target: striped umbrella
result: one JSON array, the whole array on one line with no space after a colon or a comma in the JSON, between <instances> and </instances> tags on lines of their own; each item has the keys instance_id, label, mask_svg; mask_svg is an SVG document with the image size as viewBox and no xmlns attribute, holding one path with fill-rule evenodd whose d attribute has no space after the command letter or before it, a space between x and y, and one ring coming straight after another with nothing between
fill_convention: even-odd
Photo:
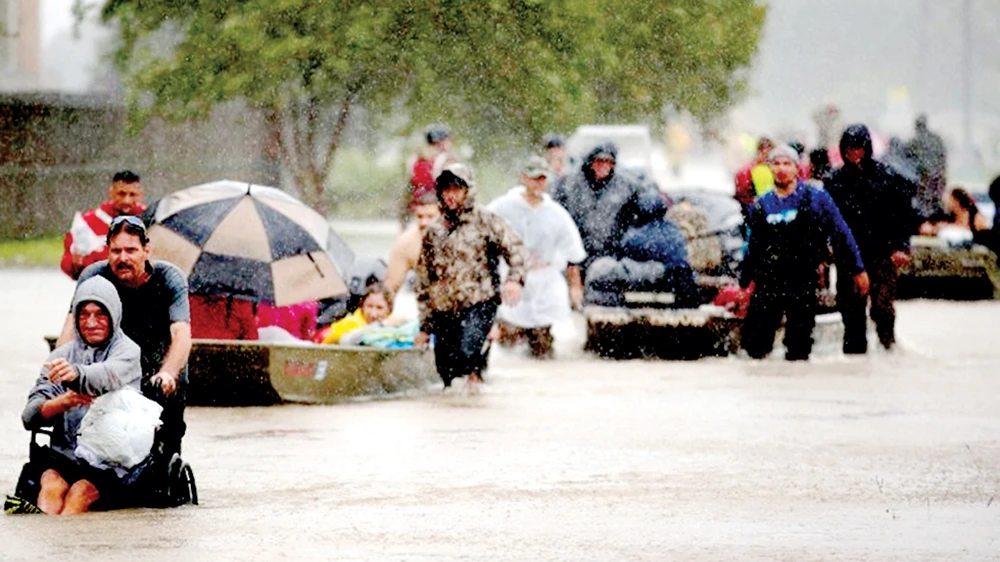
<instances>
[{"instance_id":1,"label":"striped umbrella","mask_svg":"<svg viewBox=\"0 0 1000 562\"><path fill-rule=\"evenodd\" d=\"M233 296L267 302L280 306L348 294L344 276L354 259L354 254L332 229L325 218L295 198L278 189L233 181L224 180L190 187L173 193L160 200L147 212L151 223L148 232L155 258L172 262L188 274L190 291L196 294Z\"/></svg>"}]
</instances>

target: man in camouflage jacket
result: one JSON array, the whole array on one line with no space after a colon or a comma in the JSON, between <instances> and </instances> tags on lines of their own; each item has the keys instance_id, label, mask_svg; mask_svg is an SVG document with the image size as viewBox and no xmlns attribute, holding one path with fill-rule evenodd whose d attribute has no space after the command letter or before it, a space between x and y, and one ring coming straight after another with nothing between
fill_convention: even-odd
<instances>
[{"instance_id":1,"label":"man in camouflage jacket","mask_svg":"<svg viewBox=\"0 0 1000 562\"><path fill-rule=\"evenodd\" d=\"M421 252L417 265L416 291L421 331L415 342L418 346L425 345L432 333L435 337L435 356L437 369L446 387L456 378L468 376L470 382L481 382L481 374L486 365L487 337L494 321L502 292L504 302L515 305L520 298L525 274L525 259L521 239L505 220L475 204L475 182L471 169L458 163L448 165L437 178L436 189L443 216L424 233ZM501 257L509 265L509 271L501 292L499 267Z\"/></svg>"}]
</instances>

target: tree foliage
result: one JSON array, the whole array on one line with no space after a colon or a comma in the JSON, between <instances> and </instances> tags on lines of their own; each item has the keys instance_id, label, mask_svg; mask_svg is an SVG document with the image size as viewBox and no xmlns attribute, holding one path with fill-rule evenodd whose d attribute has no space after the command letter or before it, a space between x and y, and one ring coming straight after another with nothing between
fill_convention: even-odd
<instances>
[{"instance_id":1,"label":"tree foliage","mask_svg":"<svg viewBox=\"0 0 1000 562\"><path fill-rule=\"evenodd\" d=\"M361 107L373 116L409 115L415 125L438 121L463 124L463 129L522 142L549 130L568 130L583 122L656 121L670 105L704 119L717 115L740 98L766 10L750 0L395 0L108 0L103 7L103 18L116 24L120 41L115 60L126 76L134 123L141 126L154 114L177 120L204 117L218 104L238 99L263 112L279 134L283 160L310 204L323 208L322 187L352 112Z\"/></svg>"}]
</instances>

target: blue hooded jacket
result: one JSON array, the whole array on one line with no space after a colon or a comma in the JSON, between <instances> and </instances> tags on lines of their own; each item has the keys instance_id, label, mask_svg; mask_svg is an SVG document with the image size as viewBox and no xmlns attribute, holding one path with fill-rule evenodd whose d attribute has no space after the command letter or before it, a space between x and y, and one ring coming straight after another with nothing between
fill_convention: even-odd
<instances>
[{"instance_id":1,"label":"blue hooded jacket","mask_svg":"<svg viewBox=\"0 0 1000 562\"><path fill-rule=\"evenodd\" d=\"M621 240L621 255L636 261L654 261L662 263L668 268L689 267L686 248L687 239L678 227L665 218L667 207L662 197L655 193L643 193L638 200L636 216L636 225L629 229Z\"/></svg>"}]
</instances>

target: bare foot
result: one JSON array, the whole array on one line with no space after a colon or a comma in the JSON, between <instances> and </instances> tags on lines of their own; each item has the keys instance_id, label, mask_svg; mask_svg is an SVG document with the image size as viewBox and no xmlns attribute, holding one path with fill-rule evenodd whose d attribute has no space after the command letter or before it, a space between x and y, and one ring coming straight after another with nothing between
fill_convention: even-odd
<instances>
[{"instance_id":1,"label":"bare foot","mask_svg":"<svg viewBox=\"0 0 1000 562\"><path fill-rule=\"evenodd\" d=\"M53 469L48 469L41 475L40 482L40 488L39 495L37 499L37 505L45 514L56 515L62 512L65 502L65 498L70 487L68 483Z\"/></svg>"},{"instance_id":2,"label":"bare foot","mask_svg":"<svg viewBox=\"0 0 1000 562\"><path fill-rule=\"evenodd\" d=\"M62 510L64 502L64 490L62 494L55 490L44 490L41 491L37 500L37 505L42 512L51 515L58 515Z\"/></svg>"},{"instance_id":3,"label":"bare foot","mask_svg":"<svg viewBox=\"0 0 1000 562\"><path fill-rule=\"evenodd\" d=\"M484 386L482 377L477 374L470 374L467 378L466 384L464 388L467 395L478 395Z\"/></svg>"}]
</instances>

